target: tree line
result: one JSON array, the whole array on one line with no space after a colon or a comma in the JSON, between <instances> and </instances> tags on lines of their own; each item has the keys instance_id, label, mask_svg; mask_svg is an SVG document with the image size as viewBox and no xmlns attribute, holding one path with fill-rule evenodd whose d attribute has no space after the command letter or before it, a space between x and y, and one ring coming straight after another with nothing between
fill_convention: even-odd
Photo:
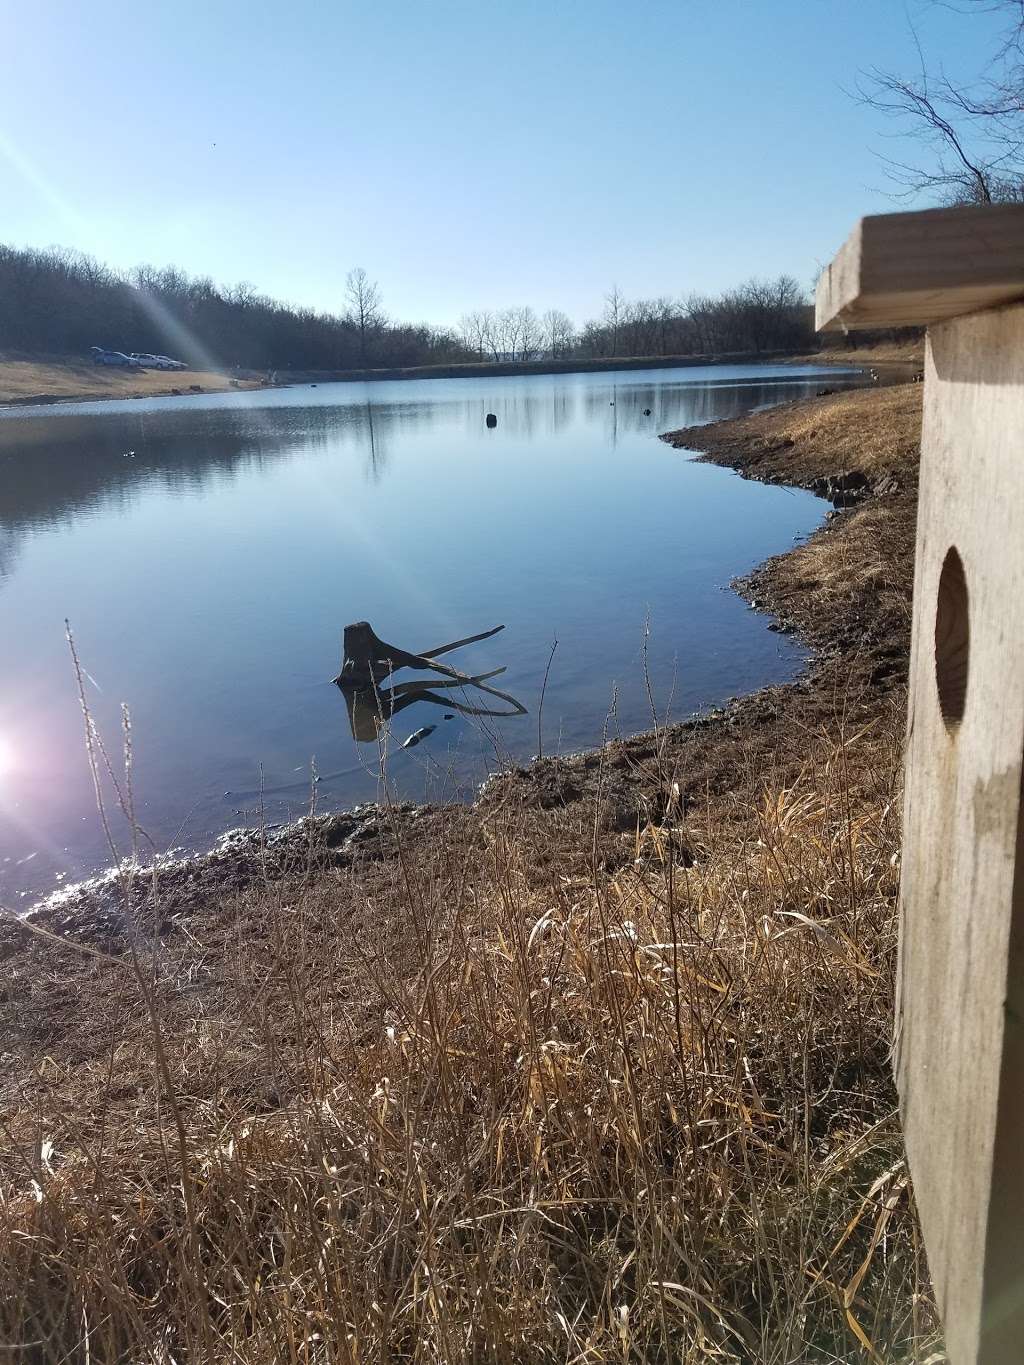
<instances>
[{"instance_id":1,"label":"tree line","mask_svg":"<svg viewBox=\"0 0 1024 1365\"><path fill-rule=\"evenodd\" d=\"M793 278L783 275L771 281L752 280L720 295L692 294L681 302L665 297L629 301L616 286L606 296L602 317L587 322L577 331L569 317L559 309L550 309L538 316L531 307L476 311L463 315L457 329L465 349L477 359L523 361L545 359L662 356L799 349L809 348L815 341L810 309L804 292Z\"/></svg>"},{"instance_id":2,"label":"tree line","mask_svg":"<svg viewBox=\"0 0 1024 1365\"><path fill-rule=\"evenodd\" d=\"M117 272L86 255L66 249L20 249L0 244L0 351L30 354L77 354L95 345L118 350L169 354L200 367L269 370L338 370L371 366L413 366L448 362L467 358L461 342L451 329L392 321L384 314L379 289L359 267L348 274L343 312L336 313L290 306L258 293L250 284L221 287L208 278L191 276L176 268L143 266L129 272Z\"/></svg>"},{"instance_id":3,"label":"tree line","mask_svg":"<svg viewBox=\"0 0 1024 1365\"><path fill-rule=\"evenodd\" d=\"M467 313L455 329L394 321L384 311L379 287L361 267L348 272L342 309L336 313L290 306L262 295L246 283L227 288L172 267L115 271L80 253L63 249L20 249L0 244L0 352L31 354L83 354L92 344L119 350L170 354L203 368L304 371L448 364L469 361L509 362L803 349L814 342L809 310L802 290L790 276L751 282L716 296L694 295L677 302L665 297L629 301L616 286L607 294L602 315L577 329L567 313L554 307L539 314L527 306Z\"/></svg>"}]
</instances>

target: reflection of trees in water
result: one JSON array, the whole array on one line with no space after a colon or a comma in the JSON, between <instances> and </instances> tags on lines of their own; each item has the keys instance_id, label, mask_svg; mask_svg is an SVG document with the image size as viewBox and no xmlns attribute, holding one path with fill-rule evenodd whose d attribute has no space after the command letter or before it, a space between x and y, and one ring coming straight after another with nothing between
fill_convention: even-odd
<instances>
[{"instance_id":1,"label":"reflection of trees in water","mask_svg":"<svg viewBox=\"0 0 1024 1365\"><path fill-rule=\"evenodd\" d=\"M548 400L548 429L553 433L560 432L566 428L574 416L576 407L573 395L563 388L553 388Z\"/></svg>"},{"instance_id":2,"label":"reflection of trees in water","mask_svg":"<svg viewBox=\"0 0 1024 1365\"><path fill-rule=\"evenodd\" d=\"M12 573L14 560L17 553L19 537L13 531L0 526L0 581Z\"/></svg>"},{"instance_id":3,"label":"reflection of trees in water","mask_svg":"<svg viewBox=\"0 0 1024 1365\"><path fill-rule=\"evenodd\" d=\"M813 394L822 384L823 376L797 377L772 380L723 379L718 382L617 383L588 386L583 392L583 411L587 421L601 426L608 440L614 445L619 436L629 433L656 435L671 429L739 416L755 408ZM848 387L852 379L837 376L829 381L832 387Z\"/></svg>"},{"instance_id":4,"label":"reflection of trees in water","mask_svg":"<svg viewBox=\"0 0 1024 1365\"><path fill-rule=\"evenodd\" d=\"M145 425L136 414L0 419L0 463L3 491L0 501L0 529L12 531L28 527L53 525L98 502L126 507L144 486L156 484L179 495L197 491L216 478L235 477L241 468L262 467L304 442L303 436L267 424L261 432L236 430L203 422L182 425L148 413Z\"/></svg>"},{"instance_id":5,"label":"reflection of trees in water","mask_svg":"<svg viewBox=\"0 0 1024 1365\"><path fill-rule=\"evenodd\" d=\"M577 409L575 392L564 387L558 388L552 387L549 392L528 392L524 389L484 389L479 399L466 400L456 405L459 417L469 431L484 430L486 414L493 411L498 418L498 430L512 435L530 438L540 435L556 435L568 427L576 415Z\"/></svg>"},{"instance_id":6,"label":"reflection of trees in water","mask_svg":"<svg viewBox=\"0 0 1024 1365\"><path fill-rule=\"evenodd\" d=\"M506 430L525 435L562 430L572 418L575 404L571 393L519 393L442 402L433 400L393 403L365 402L336 406L237 407L15 417L0 419L0 528L9 533L28 525L51 525L101 502L127 506L144 486L156 484L173 493L196 493L212 481L267 466L303 447L317 449L357 447L364 452L366 477L376 482L385 474L394 440L446 423L485 433L484 414L494 409Z\"/></svg>"},{"instance_id":7,"label":"reflection of trees in water","mask_svg":"<svg viewBox=\"0 0 1024 1365\"><path fill-rule=\"evenodd\" d=\"M626 432L658 433L671 428L737 415L757 406L814 391L822 379L793 377L792 382L650 383L580 384L473 381L472 393L395 402L375 401L369 389L345 405L150 408L146 410L0 418L0 573L9 572L20 528L52 524L102 502L127 507L144 487L157 485L175 494L196 493L213 481L264 468L302 448L324 451L353 448L363 451L365 477L375 482L384 478L394 440L444 426L488 440L484 416L493 411L498 415L498 431L528 439L560 433L581 415L613 439Z\"/></svg>"},{"instance_id":8,"label":"reflection of trees in water","mask_svg":"<svg viewBox=\"0 0 1024 1365\"><path fill-rule=\"evenodd\" d=\"M365 471L366 477L374 482L379 482L382 474L386 470L389 459L383 429L378 432L374 417L374 405L368 400L364 406L368 452Z\"/></svg>"},{"instance_id":9,"label":"reflection of trees in water","mask_svg":"<svg viewBox=\"0 0 1024 1365\"><path fill-rule=\"evenodd\" d=\"M303 448L326 450L333 446L362 448L366 455L366 477L378 480L387 466L390 433L397 427L421 427L429 423L432 404L415 405L416 413L399 415L398 407L381 410L367 403L366 407L227 409L34 417L0 419L0 530L11 535L21 527L53 525L99 503L126 508L144 488L156 485L173 494L197 493L215 481L266 468Z\"/></svg>"}]
</instances>

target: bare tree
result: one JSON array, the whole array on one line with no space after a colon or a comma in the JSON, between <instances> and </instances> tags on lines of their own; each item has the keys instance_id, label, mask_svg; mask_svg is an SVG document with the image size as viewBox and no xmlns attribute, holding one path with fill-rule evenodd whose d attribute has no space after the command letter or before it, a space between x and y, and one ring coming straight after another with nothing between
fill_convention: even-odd
<instances>
[{"instance_id":1,"label":"bare tree","mask_svg":"<svg viewBox=\"0 0 1024 1365\"><path fill-rule=\"evenodd\" d=\"M571 352L574 342L574 329L571 319L561 310L552 307L543 314L540 321L543 335L543 344L551 359L562 359Z\"/></svg>"},{"instance_id":2,"label":"bare tree","mask_svg":"<svg viewBox=\"0 0 1024 1365\"><path fill-rule=\"evenodd\" d=\"M346 279L346 294L348 302L347 317L358 333L360 362L365 365L368 352L367 344L383 323L380 291L376 282L370 281L365 270L361 266L348 271Z\"/></svg>"},{"instance_id":3,"label":"bare tree","mask_svg":"<svg viewBox=\"0 0 1024 1365\"><path fill-rule=\"evenodd\" d=\"M542 330L533 308L527 305L516 310L518 325L518 360L527 361L533 358L540 349L542 342Z\"/></svg>"},{"instance_id":4,"label":"bare tree","mask_svg":"<svg viewBox=\"0 0 1024 1365\"><path fill-rule=\"evenodd\" d=\"M626 306L624 322L624 348L632 355L653 355L657 348L658 324L657 305L655 300L641 299Z\"/></svg>"},{"instance_id":5,"label":"bare tree","mask_svg":"<svg viewBox=\"0 0 1024 1365\"><path fill-rule=\"evenodd\" d=\"M521 340L523 329L523 310L515 308L506 308L493 315L491 325L491 346L494 359L515 361L521 358Z\"/></svg>"},{"instance_id":6,"label":"bare tree","mask_svg":"<svg viewBox=\"0 0 1024 1365\"><path fill-rule=\"evenodd\" d=\"M489 343L491 326L489 313L477 311L462 315L459 321L458 328L459 335L465 347L483 361Z\"/></svg>"},{"instance_id":7,"label":"bare tree","mask_svg":"<svg viewBox=\"0 0 1024 1365\"><path fill-rule=\"evenodd\" d=\"M619 353L619 335L625 307L625 300L616 283L605 296L605 312L604 317L605 325L610 334L611 350L611 355L616 357Z\"/></svg>"},{"instance_id":8,"label":"bare tree","mask_svg":"<svg viewBox=\"0 0 1024 1365\"><path fill-rule=\"evenodd\" d=\"M968 9L960 13L1006 13L1008 22L985 69L971 81L956 83L943 70L931 71L918 41L919 71L914 77L873 68L861 76L857 89L861 101L889 118L919 141L927 156L916 164L883 157L887 173L905 196L929 190L946 203L986 203L1024 200L1024 0L966 0Z\"/></svg>"},{"instance_id":9,"label":"bare tree","mask_svg":"<svg viewBox=\"0 0 1024 1365\"><path fill-rule=\"evenodd\" d=\"M579 337L579 343L582 353L591 358L604 357L607 353L607 338L605 329L599 321L591 320L585 323Z\"/></svg>"},{"instance_id":10,"label":"bare tree","mask_svg":"<svg viewBox=\"0 0 1024 1365\"><path fill-rule=\"evenodd\" d=\"M480 315L481 337L481 355L488 351L493 359L497 360L499 355L500 341L496 316L493 310L484 310Z\"/></svg>"},{"instance_id":11,"label":"bare tree","mask_svg":"<svg viewBox=\"0 0 1024 1365\"><path fill-rule=\"evenodd\" d=\"M662 356L671 354L673 349L673 324L677 311L674 307L671 299L666 296L659 296L654 302L658 341L658 351Z\"/></svg>"},{"instance_id":12,"label":"bare tree","mask_svg":"<svg viewBox=\"0 0 1024 1365\"><path fill-rule=\"evenodd\" d=\"M803 290L792 277L782 275L771 281L751 280L716 297L693 295L677 304L666 298L617 303L607 307L603 319L587 321L579 336L579 351L590 356L642 355L667 354L671 352L711 355L728 352L802 349L810 345L814 333Z\"/></svg>"}]
</instances>

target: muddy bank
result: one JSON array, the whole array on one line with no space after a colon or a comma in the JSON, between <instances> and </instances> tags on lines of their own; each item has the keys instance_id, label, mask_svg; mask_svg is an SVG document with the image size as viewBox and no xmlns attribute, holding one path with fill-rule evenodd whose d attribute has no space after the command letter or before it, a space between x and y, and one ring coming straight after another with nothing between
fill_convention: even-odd
<instances>
[{"instance_id":1,"label":"muddy bank","mask_svg":"<svg viewBox=\"0 0 1024 1365\"><path fill-rule=\"evenodd\" d=\"M234 829L221 836L210 851L200 854L170 854L151 864L133 869L128 862L51 894L24 916L22 922L109 951L117 951L135 927L165 938L200 909L265 884L315 879L330 871L355 867L392 857L399 839L429 829L434 808L404 802L385 805L366 803L346 811L308 817L285 826ZM17 941L26 941L24 930L10 920L0 923L0 956Z\"/></svg>"}]
</instances>

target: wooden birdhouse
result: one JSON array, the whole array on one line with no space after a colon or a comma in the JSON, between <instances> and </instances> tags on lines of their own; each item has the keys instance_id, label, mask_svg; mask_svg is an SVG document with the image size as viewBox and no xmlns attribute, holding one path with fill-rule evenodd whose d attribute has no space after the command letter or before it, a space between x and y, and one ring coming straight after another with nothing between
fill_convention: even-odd
<instances>
[{"instance_id":1,"label":"wooden birdhouse","mask_svg":"<svg viewBox=\"0 0 1024 1365\"><path fill-rule=\"evenodd\" d=\"M903 1125L928 1258L953 1365L1015 1365L1024 1360L1024 828L1021 803L1024 748L1024 204L891 214L863 219L820 281L817 296L817 327L848 330L923 324L927 329L907 750L894 1058Z\"/></svg>"}]
</instances>

